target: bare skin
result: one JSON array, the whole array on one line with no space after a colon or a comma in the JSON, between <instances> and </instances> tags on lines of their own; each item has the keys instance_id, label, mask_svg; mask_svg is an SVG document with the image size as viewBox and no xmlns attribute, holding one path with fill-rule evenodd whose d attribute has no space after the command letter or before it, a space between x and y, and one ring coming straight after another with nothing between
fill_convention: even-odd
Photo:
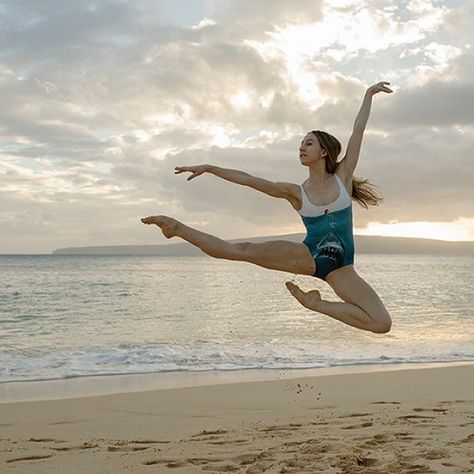
<instances>
[{"instance_id":1,"label":"bare skin","mask_svg":"<svg viewBox=\"0 0 474 474\"><path fill-rule=\"evenodd\" d=\"M285 285L289 291L301 304L309 309L315 310L321 302L322 300L320 292L317 290L313 290L306 292L302 291L300 287L292 282L288 281L285 284Z\"/></svg>"},{"instance_id":2,"label":"bare skin","mask_svg":"<svg viewBox=\"0 0 474 474\"><path fill-rule=\"evenodd\" d=\"M177 235L177 228L179 223L175 219L164 216L150 216L142 219L141 218L141 222L145 224L154 224L161 228L163 235L168 239L172 237Z\"/></svg>"},{"instance_id":3,"label":"bare skin","mask_svg":"<svg viewBox=\"0 0 474 474\"><path fill-rule=\"evenodd\" d=\"M158 215L142 218L141 223L158 226L166 238L179 237L198 247L208 255L218 258L248 262L265 268L297 274L314 275L316 268L313 258L306 245L282 240L259 243L231 243L189 227L169 216ZM308 309L322 313L351 326L376 333L387 333L391 326L391 317L376 292L356 272L351 264L328 273L326 281L343 301L337 302L323 300L318 290L304 291L292 282L286 282L286 286L292 296L301 304ZM326 152L314 134L309 133L304 137L299 150L301 164L309 168L309 178L304 184L305 193L314 204L321 205L332 202L338 197L339 188L332 174L327 172L325 160ZM250 187L274 197L285 198L296 211L301 208L301 192L299 186L291 183L274 183L237 170L231 170L209 165L175 167L175 174L191 172L188 181L205 173L210 173L232 182ZM363 105L357 118L345 158L339 165L336 172L345 185L348 192L352 194L352 174L358 159L363 130L369 114L371 97L378 92L393 92L381 82L371 87L367 90Z\"/></svg>"}]
</instances>

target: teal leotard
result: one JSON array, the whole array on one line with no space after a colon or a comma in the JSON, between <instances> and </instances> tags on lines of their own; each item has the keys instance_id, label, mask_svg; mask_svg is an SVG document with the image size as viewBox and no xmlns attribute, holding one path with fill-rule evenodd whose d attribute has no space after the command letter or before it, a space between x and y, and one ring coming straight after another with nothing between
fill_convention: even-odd
<instances>
[{"instance_id":1,"label":"teal leotard","mask_svg":"<svg viewBox=\"0 0 474 474\"><path fill-rule=\"evenodd\" d=\"M316 264L315 277L325 280L328 274L337 269L354 263L354 246L352 212L352 200L338 175L334 174L340 190L339 197L329 205L319 206L312 204L301 185L302 201L302 206L299 212L307 231L307 236L303 242L308 248Z\"/></svg>"}]
</instances>

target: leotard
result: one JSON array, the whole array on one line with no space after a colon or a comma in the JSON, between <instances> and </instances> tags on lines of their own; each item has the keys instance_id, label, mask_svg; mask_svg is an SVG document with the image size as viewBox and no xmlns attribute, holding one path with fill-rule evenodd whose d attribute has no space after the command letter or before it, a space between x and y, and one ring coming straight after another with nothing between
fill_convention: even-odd
<instances>
[{"instance_id":1,"label":"leotard","mask_svg":"<svg viewBox=\"0 0 474 474\"><path fill-rule=\"evenodd\" d=\"M307 236L303 242L308 248L316 264L315 277L325 280L328 274L337 269L354 263L354 246L352 212L352 199L338 175L334 173L340 191L337 199L331 203L323 206L317 206L310 201L302 185L301 184L302 206L299 212L307 231Z\"/></svg>"}]
</instances>

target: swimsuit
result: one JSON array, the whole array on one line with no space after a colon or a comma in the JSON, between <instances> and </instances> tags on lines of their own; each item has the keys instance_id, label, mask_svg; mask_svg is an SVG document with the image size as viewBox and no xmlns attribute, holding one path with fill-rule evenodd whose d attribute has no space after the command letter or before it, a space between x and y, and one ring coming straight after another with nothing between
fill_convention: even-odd
<instances>
[{"instance_id":1,"label":"swimsuit","mask_svg":"<svg viewBox=\"0 0 474 474\"><path fill-rule=\"evenodd\" d=\"M340 191L337 199L331 203L323 206L314 205L309 199L301 184L302 206L299 212L307 231L307 236L303 242L308 248L316 264L316 270L313 276L325 280L329 273L339 268L354 264L354 243L352 223L352 199L338 175L334 173Z\"/></svg>"}]
</instances>

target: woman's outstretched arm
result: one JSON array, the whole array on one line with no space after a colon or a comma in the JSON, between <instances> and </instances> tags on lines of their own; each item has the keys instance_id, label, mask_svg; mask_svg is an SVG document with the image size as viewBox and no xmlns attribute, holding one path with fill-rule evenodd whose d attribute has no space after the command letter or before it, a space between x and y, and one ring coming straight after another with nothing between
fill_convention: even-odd
<instances>
[{"instance_id":1,"label":"woman's outstretched arm","mask_svg":"<svg viewBox=\"0 0 474 474\"><path fill-rule=\"evenodd\" d=\"M357 165L360 153L363 136L364 131L370 114L372 102L372 98L376 93L381 92L392 93L393 91L384 84L391 84L388 82L379 82L366 90L361 108L354 122L353 131L348 143L346 154L339 164L338 168L347 176L352 176Z\"/></svg>"},{"instance_id":2,"label":"woman's outstretched arm","mask_svg":"<svg viewBox=\"0 0 474 474\"><path fill-rule=\"evenodd\" d=\"M239 170L223 168L217 166L205 164L196 166L183 166L175 168L175 174L186 172L190 172L193 174L187 178L188 181L206 172L231 182L250 187L256 190L264 193L272 197L288 199L290 202L295 199L299 199L298 193L299 189L298 185L292 183L278 182L274 182L253 176L245 172Z\"/></svg>"}]
</instances>

